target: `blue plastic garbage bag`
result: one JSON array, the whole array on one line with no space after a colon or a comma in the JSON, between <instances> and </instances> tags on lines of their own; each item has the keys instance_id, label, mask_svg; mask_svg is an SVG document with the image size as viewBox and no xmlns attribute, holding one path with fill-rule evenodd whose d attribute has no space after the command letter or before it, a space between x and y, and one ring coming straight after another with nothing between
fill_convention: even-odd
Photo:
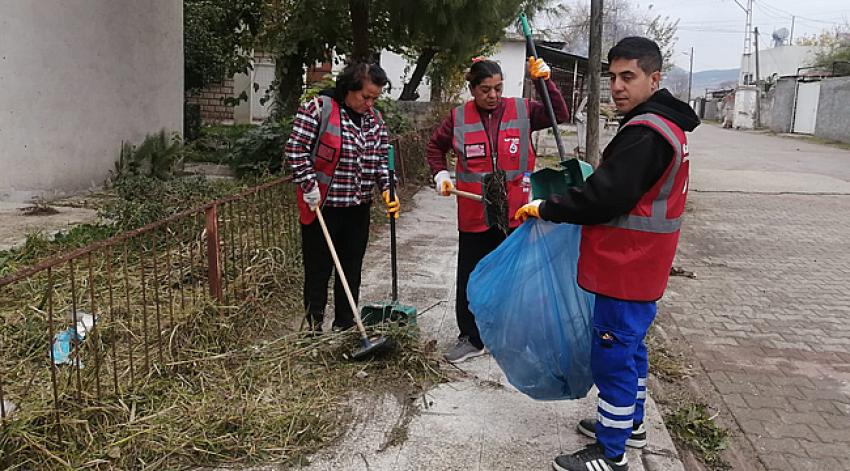
<instances>
[{"instance_id":1,"label":"blue plastic garbage bag","mask_svg":"<svg viewBox=\"0 0 850 471\"><path fill-rule=\"evenodd\" d=\"M495 250L480 261L470 277L467 289L470 308L474 315L482 340L513 386L533 399L542 400L577 399L585 396L593 384L590 366L592 316L594 296L577 286L576 275L581 231L580 226L554 223L532 219L519 227Z\"/></svg>"}]
</instances>

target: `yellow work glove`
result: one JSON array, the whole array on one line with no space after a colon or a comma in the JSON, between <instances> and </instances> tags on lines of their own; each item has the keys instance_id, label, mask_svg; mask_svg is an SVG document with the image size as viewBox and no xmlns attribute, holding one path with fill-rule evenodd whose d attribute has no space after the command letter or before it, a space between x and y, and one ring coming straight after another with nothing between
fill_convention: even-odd
<instances>
[{"instance_id":1,"label":"yellow work glove","mask_svg":"<svg viewBox=\"0 0 850 471\"><path fill-rule=\"evenodd\" d=\"M547 65L543 59L533 57L529 57L528 61L528 65L529 73L532 79L535 80L542 78L548 80L551 75L551 68Z\"/></svg>"},{"instance_id":2,"label":"yellow work glove","mask_svg":"<svg viewBox=\"0 0 850 471\"><path fill-rule=\"evenodd\" d=\"M449 196L452 189L454 189L454 186L451 180L449 172L443 169L434 176L435 188L438 194L445 196Z\"/></svg>"},{"instance_id":3,"label":"yellow work glove","mask_svg":"<svg viewBox=\"0 0 850 471\"><path fill-rule=\"evenodd\" d=\"M399 216L400 206L400 202L397 194L394 195L394 198L391 202L390 197L389 190L384 190L382 194L385 203L387 208L387 213L388 217L392 216L397 220Z\"/></svg>"},{"instance_id":4,"label":"yellow work glove","mask_svg":"<svg viewBox=\"0 0 850 471\"><path fill-rule=\"evenodd\" d=\"M514 219L524 222L531 217L540 218L539 207L543 200L538 199L531 202L519 208L514 215Z\"/></svg>"}]
</instances>

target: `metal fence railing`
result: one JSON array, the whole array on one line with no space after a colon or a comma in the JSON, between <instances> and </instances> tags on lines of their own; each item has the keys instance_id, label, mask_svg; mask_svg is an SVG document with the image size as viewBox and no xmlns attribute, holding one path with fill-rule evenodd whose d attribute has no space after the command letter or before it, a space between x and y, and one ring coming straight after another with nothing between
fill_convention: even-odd
<instances>
[{"instance_id":1,"label":"metal fence railing","mask_svg":"<svg viewBox=\"0 0 850 471\"><path fill-rule=\"evenodd\" d=\"M267 251L281 269L300 270L301 246L294 187L287 176L102 241L48 259L0 280L0 421L14 420L14 409L52 403L57 437L62 442L61 410L74 404L113 400L131 393L137 383L165 366L162 351L169 346L168 334L186 311L208 303L238 305L252 292L251 279L248 275L260 251ZM423 151L430 131L422 130L391 138L398 151L398 176L403 189L429 180ZM300 293L301 286L292 286L293 293Z\"/></svg>"},{"instance_id":2,"label":"metal fence railing","mask_svg":"<svg viewBox=\"0 0 850 471\"><path fill-rule=\"evenodd\" d=\"M283 178L175 215L143 227L44 261L0 280L0 305L4 322L0 347L0 416L5 421L11 407L27 407L27 401L49 391L56 411L57 434L61 441L60 412L64 398L73 398L78 403L131 393L137 381L163 365L163 347L168 340L163 336L174 326L180 313L206 302L234 304L241 300L248 288L242 280L259 250L276 247L271 253L282 266L299 264L300 246L293 187Z\"/></svg>"}]
</instances>

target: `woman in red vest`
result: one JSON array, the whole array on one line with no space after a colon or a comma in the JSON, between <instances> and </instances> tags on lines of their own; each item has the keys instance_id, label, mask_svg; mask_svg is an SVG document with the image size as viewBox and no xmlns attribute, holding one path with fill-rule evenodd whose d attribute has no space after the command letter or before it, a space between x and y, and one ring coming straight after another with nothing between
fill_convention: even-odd
<instances>
[{"instance_id":1,"label":"woman in red vest","mask_svg":"<svg viewBox=\"0 0 850 471\"><path fill-rule=\"evenodd\" d=\"M436 185L437 192L446 197L454 187L447 166L446 153L453 150L457 157L456 167L457 189L482 195L482 178L496 169L506 173L506 189L509 216L529 200L530 190L528 176L534 170L535 154L531 141L531 131L548 128L552 124L542 103L534 100L502 97L504 75L496 62L488 60L477 60L472 65L466 77L472 100L454 109L433 134L427 146L427 157ZM460 332L457 344L445 353L446 360L455 363L484 354L484 349L474 317L468 307L466 288L469 276L479 261L498 246L507 236L500 228L487 226L483 203L458 197L458 223L459 237L456 296L456 316ZM558 88L549 79L551 71L542 59L530 58L529 63L529 74L537 86L537 95L543 94L537 79L544 77L558 123L566 121L569 116L567 106ZM509 232L519 225L520 221L509 219Z\"/></svg>"},{"instance_id":2,"label":"woman in red vest","mask_svg":"<svg viewBox=\"0 0 850 471\"><path fill-rule=\"evenodd\" d=\"M293 129L285 148L285 157L292 170L297 189L300 215L304 272L304 306L311 331L321 332L327 298L327 288L333 265L332 259L315 214L315 208L321 205L323 215L356 302L359 296L362 262L368 241L372 192L376 184L383 193L388 212L398 216L399 203L397 198L390 203L388 192L388 134L381 116L373 107L388 81L385 71L377 65L358 63L348 66L338 75L334 89L323 91L320 96L300 106L293 123ZM354 326L353 315L339 278L335 277L334 289L335 299L333 328L341 330Z\"/></svg>"}]
</instances>

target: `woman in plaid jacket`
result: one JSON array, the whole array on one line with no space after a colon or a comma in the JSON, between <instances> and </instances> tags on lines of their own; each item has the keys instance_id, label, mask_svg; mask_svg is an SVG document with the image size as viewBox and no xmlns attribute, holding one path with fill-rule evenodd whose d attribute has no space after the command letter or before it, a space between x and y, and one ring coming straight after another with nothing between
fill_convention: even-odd
<instances>
[{"instance_id":1,"label":"woman in plaid jacket","mask_svg":"<svg viewBox=\"0 0 850 471\"><path fill-rule=\"evenodd\" d=\"M368 240L372 194L376 185L383 193L388 213L398 216L399 204L397 199L388 201L388 134L381 116L373 107L388 81L385 71L377 65L357 63L348 66L339 75L334 88L322 92L320 96L303 104L295 116L292 132L285 147L285 157L298 187L304 271L304 306L311 331L321 332L327 298L327 287L333 263L314 211L320 206L355 300L359 298L360 274ZM338 275L334 284L335 301L333 328L343 330L354 326L353 316Z\"/></svg>"}]
</instances>

